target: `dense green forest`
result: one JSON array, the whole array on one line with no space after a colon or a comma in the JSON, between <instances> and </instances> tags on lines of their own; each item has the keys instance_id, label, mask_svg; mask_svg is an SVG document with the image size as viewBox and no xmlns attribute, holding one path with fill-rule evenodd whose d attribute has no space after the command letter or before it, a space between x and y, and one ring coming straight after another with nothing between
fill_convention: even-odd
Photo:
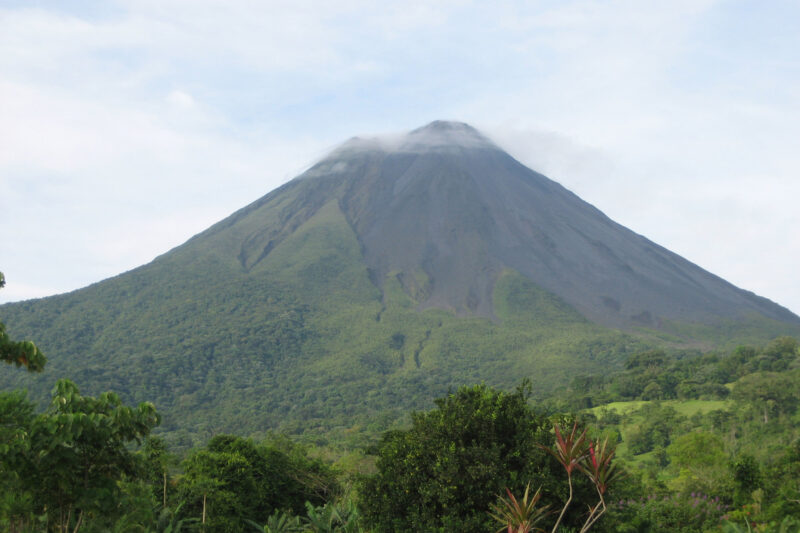
<instances>
[{"instance_id":1,"label":"dense green forest","mask_svg":"<svg viewBox=\"0 0 800 533\"><path fill-rule=\"evenodd\" d=\"M85 396L71 380L56 380L48 406L40 407L22 391L0 392L0 529L17 532L336 531L588 531L628 533L654 531L707 532L798 532L800 527L800 346L792 337L780 337L762 346L740 346L726 351L642 350L629 354L618 371L575 376L569 385L546 395L534 394L529 381L508 392L485 384L461 386L442 395L433 408L414 412L401 427L378 433L364 446L299 443L283 433L218 434L191 448L172 447L154 432L164 416L149 401L132 408L113 392ZM40 373L48 361L32 341L11 339L0 324L0 357L13 366L2 371Z\"/></svg>"},{"instance_id":2,"label":"dense green forest","mask_svg":"<svg viewBox=\"0 0 800 533\"><path fill-rule=\"evenodd\" d=\"M70 381L58 382L49 409L38 415L21 392L0 394L3 433L0 460L3 471L0 522L9 531L495 531L503 520L516 527L525 523L551 531L558 520L558 531L578 531L589 523L593 531L622 532L673 531L798 531L800 507L800 452L797 374L792 371L794 409L776 406L769 421L764 420L763 407L742 397L724 405L702 406L697 400L672 404L640 400L569 414L547 412L531 400L527 384L507 393L484 385L462 387L437 401L436 409L415 413L408 428L386 432L371 449L347 451L304 447L279 434L262 440L219 434L204 445L179 456L171 453L161 439L148 434L159 418L150 404L128 409L112 394L84 398Z\"/></svg>"},{"instance_id":3,"label":"dense green forest","mask_svg":"<svg viewBox=\"0 0 800 533\"><path fill-rule=\"evenodd\" d=\"M730 351L642 350L631 353L617 371L575 376L569 385L536 397L528 380L509 393L485 384L460 387L441 396L432 409L414 412L403 426L375 434L365 446L302 444L281 433L219 434L190 449L171 447L154 432L163 418L150 401L129 408L115 392L84 396L72 381L61 379L54 384L49 405L41 409L20 390L0 393L0 525L9 532L192 531L476 531L580 531L621 532L670 531L695 532L723 531L796 532L800 527L800 344L793 337L779 337L762 346L739 346ZM48 360L33 341L11 339L0 322L0 359L34 374L42 373Z\"/></svg>"},{"instance_id":4,"label":"dense green forest","mask_svg":"<svg viewBox=\"0 0 800 533\"><path fill-rule=\"evenodd\" d=\"M346 268L325 278L312 258L318 254L327 258L325 268L351 264L344 256L358 253L357 243L346 241L333 221L319 236L312 232L285 257L274 251L270 261L285 261L289 266L274 265L263 275L208 279L209 293L187 302L182 286L187 282L180 277L151 278L135 271L115 284L98 284L70 295L4 306L2 317L15 337L34 339L51 360L42 374L0 377L0 388L27 388L34 400L44 405L54 380L67 376L92 395L113 389L126 402L152 401L164 414L158 431L173 447L187 449L205 442L217 431L257 433L269 428L319 444L367 445L378 432L406 422L408 411L431 408L433 399L462 384L483 382L500 387L513 386L509 376L532 376L538 393L569 380L569 374L584 369L620 368L627 356L650 345L640 338L593 324L565 304L516 273L508 272L500 280L495 291L498 321L477 317L461 317L441 309L418 310L395 276L385 282L382 296L362 270ZM119 314L107 312L115 301L125 302Z\"/></svg>"},{"instance_id":5,"label":"dense green forest","mask_svg":"<svg viewBox=\"0 0 800 533\"><path fill-rule=\"evenodd\" d=\"M43 408L55 380L68 377L90 396L112 389L125 403L153 402L162 414L162 423L155 431L174 449L186 450L203 444L218 431L255 435L270 428L317 445L367 446L379 432L407 424L409 411L431 409L434 399L463 384L483 382L507 390L523 377L531 378L535 398L543 399L579 373L603 374L623 369L629 355L663 345L713 347L760 343L782 334L800 335L800 325L755 316L748 320L720 320L712 325L670 323L657 330L643 326L624 332L592 323L564 301L509 267L500 273L492 291L494 317L460 316L452 310L421 307L434 282L421 270L414 273L391 272L379 283L370 277L357 237L335 201L324 205L249 270L243 271L235 239L223 231L225 222L144 266L72 293L0 306L0 316L14 338L33 338L50 360L43 373L0 373L0 389L26 388L35 402ZM247 223L246 235L282 216L278 210Z\"/></svg>"}]
</instances>

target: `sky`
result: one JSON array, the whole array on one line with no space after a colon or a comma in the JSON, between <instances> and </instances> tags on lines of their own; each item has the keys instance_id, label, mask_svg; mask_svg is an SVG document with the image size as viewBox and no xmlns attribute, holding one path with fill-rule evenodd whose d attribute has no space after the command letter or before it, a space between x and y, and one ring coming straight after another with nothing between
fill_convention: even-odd
<instances>
[{"instance_id":1,"label":"sky","mask_svg":"<svg viewBox=\"0 0 800 533\"><path fill-rule=\"evenodd\" d=\"M800 1L644 0L477 1L303 0L285 1L222 0L0 1L0 267L7 279L0 303L71 291L144 264L295 176L351 136L404 132L438 119L467 121L526 165L554 179L620 223L740 287L769 298L800 314L800 59Z\"/></svg>"}]
</instances>

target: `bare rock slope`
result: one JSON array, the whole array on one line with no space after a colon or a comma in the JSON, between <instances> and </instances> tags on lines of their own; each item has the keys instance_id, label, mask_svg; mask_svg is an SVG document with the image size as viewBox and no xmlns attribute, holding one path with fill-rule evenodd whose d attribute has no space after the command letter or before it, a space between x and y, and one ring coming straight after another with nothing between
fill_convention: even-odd
<instances>
[{"instance_id":1,"label":"bare rock slope","mask_svg":"<svg viewBox=\"0 0 800 533\"><path fill-rule=\"evenodd\" d=\"M353 138L302 175L212 228L198 240L248 226L241 234L238 255L243 269L253 269L272 249L330 200L335 198L357 236L374 283L380 287L388 275L396 276L423 308L440 307L464 314L494 317L492 290L503 269L514 269L544 289L562 298L594 323L623 328L635 326L660 327L664 320L703 322L759 315L792 323L800 322L797 316L777 304L735 286L619 224L554 181L520 164L472 127L464 123L437 121L392 141ZM266 226L254 222L275 209L281 210L278 222Z\"/></svg>"}]
</instances>

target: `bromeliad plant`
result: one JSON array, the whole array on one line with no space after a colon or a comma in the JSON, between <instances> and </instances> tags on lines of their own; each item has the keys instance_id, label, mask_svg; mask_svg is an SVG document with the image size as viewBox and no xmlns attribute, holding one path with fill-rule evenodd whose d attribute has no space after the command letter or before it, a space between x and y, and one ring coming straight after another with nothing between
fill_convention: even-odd
<instances>
[{"instance_id":1,"label":"bromeliad plant","mask_svg":"<svg viewBox=\"0 0 800 533\"><path fill-rule=\"evenodd\" d=\"M569 495L567 500L560 513L552 530L553 533L557 530L565 514L572 501L573 495L573 491L572 476L574 471L581 468L582 463L588 454L586 431L585 429L579 434L577 434L578 428L576 422L571 431L567 436L563 436L561 429L558 424L553 425L556 437L555 449L542 446L542 448L555 457L558 462L564 467L567 474L569 490Z\"/></svg>"},{"instance_id":2,"label":"bromeliad plant","mask_svg":"<svg viewBox=\"0 0 800 533\"><path fill-rule=\"evenodd\" d=\"M589 454L580 467L594 485L600 498L595 506L591 507L589 514L580 532L583 533L589 530L606 510L605 495L610 482L619 476L620 472L612 462L616 449L610 445L607 436L601 444L589 443Z\"/></svg>"},{"instance_id":3,"label":"bromeliad plant","mask_svg":"<svg viewBox=\"0 0 800 533\"><path fill-rule=\"evenodd\" d=\"M541 488L529 499L530 484L527 484L522 500L518 501L510 490L506 488L508 498L500 498L500 504L492 506L491 516L504 525L497 533L505 532L510 533L520 533L543 532L546 531L535 526L548 514L547 506L540 508L535 507L541 497Z\"/></svg>"},{"instance_id":4,"label":"bromeliad plant","mask_svg":"<svg viewBox=\"0 0 800 533\"><path fill-rule=\"evenodd\" d=\"M567 435L558 424L553 425L556 438L555 448L541 447L554 456L566 471L569 489L569 495L550 533L556 533L573 499L573 473L577 470L586 475L593 484L599 497L598 503L589 507L588 515L579 533L587 532L606 511L605 494L609 485L619 474L613 461L615 450L607 438L601 443L588 440L585 429L579 433L577 423ZM506 530L510 533L527 533L531 531L541 531L533 526L546 515L546 508L536 509L535 506L540 497L541 487L529 502L527 488L521 504L507 488L508 498L500 497L502 506L493 506L494 513L490 513L492 517L504 524L500 531ZM535 517L536 521L529 521L529 517Z\"/></svg>"}]
</instances>

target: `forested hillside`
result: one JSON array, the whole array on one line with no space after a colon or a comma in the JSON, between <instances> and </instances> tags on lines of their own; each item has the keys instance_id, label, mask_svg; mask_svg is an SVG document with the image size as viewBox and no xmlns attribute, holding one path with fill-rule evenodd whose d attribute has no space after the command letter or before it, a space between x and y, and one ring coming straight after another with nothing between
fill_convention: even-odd
<instances>
[{"instance_id":1,"label":"forested hillside","mask_svg":"<svg viewBox=\"0 0 800 533\"><path fill-rule=\"evenodd\" d=\"M38 401L44 401L56 376L67 376L92 395L111 388L128 402L153 401L165 417L160 430L172 444L186 448L219 432L276 430L322 442L367 442L372 435L404 419L409 410L430 408L433 399L464 383L484 382L498 386L512 386L518 376L530 376L539 394L569 380L573 372L621 367L627 355L648 345L640 338L591 324L565 304L512 271L501 276L495 293L498 321L477 317L459 317L448 311L431 309L419 312L396 278L387 280L382 298L363 270L333 268L357 250L355 242L348 242L346 225L337 225L335 210L328 219L298 235L304 247L290 243L274 252L269 276L207 279L207 293L186 301L182 276L154 281L152 271L132 272L117 283L96 285L70 295L2 308L3 318L14 324L13 335L35 339L51 360L42 375L20 377L4 373L0 378L3 389L24 385ZM318 274L321 267L337 272L324 277ZM111 314L108 302L119 302L119 309ZM36 313L26 313L26 306L36 306Z\"/></svg>"},{"instance_id":2,"label":"forested hillside","mask_svg":"<svg viewBox=\"0 0 800 533\"><path fill-rule=\"evenodd\" d=\"M797 533L800 529L800 347L795 339L782 336L763 346L700 354L648 351L630 354L622 370L595 381L576 377L571 388L542 399L533 399L528 382L507 393L485 385L463 386L440 398L433 409L415 413L405 426L383 433L375 446L363 447L302 446L279 434L253 439L244 432L217 436L191 450L177 453L152 433L161 418L150 403L129 409L112 393L84 397L72 383L61 380L53 390L51 405L39 414L21 392L0 393L0 467L3 473L0 526L11 531L285 531L455 531L482 532L511 527L515 531L591 531L624 533L657 531Z\"/></svg>"}]
</instances>

